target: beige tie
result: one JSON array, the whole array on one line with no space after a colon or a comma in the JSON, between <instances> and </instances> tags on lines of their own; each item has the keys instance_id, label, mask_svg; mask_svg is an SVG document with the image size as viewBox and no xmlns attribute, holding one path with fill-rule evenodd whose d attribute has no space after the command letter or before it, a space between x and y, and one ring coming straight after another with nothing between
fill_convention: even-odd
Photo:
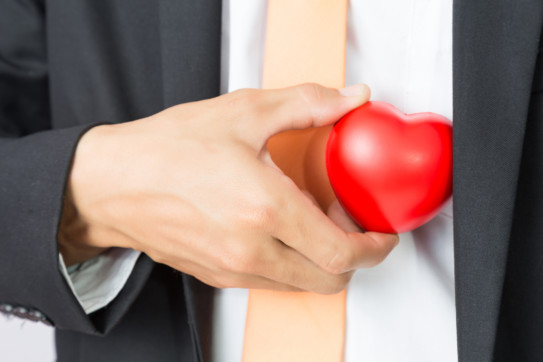
<instances>
[{"instance_id":1,"label":"beige tie","mask_svg":"<svg viewBox=\"0 0 543 362\"><path fill-rule=\"evenodd\" d=\"M263 88L279 88L306 82L315 82L330 87L343 88L345 75L345 48L347 0L269 0L263 82ZM337 295L327 296L304 292L283 292L263 290L250 290L243 354L243 362L289 361L338 362L343 360L345 325L345 291ZM326 207L334 198L325 173L324 154L322 138L327 136L329 128L315 130L289 131L273 137L267 145L275 163L303 189L307 189L313 193L321 206Z\"/></svg>"}]
</instances>

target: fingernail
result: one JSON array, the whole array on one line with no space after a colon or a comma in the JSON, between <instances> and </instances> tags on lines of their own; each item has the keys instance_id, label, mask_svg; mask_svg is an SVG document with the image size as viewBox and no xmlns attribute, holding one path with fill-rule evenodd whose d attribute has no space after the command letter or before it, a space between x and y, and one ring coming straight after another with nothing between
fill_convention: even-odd
<instances>
[{"instance_id":1,"label":"fingernail","mask_svg":"<svg viewBox=\"0 0 543 362\"><path fill-rule=\"evenodd\" d=\"M367 85L363 84L357 84L351 86L340 89L339 90L340 93L344 96L363 96L369 93L369 88Z\"/></svg>"}]
</instances>

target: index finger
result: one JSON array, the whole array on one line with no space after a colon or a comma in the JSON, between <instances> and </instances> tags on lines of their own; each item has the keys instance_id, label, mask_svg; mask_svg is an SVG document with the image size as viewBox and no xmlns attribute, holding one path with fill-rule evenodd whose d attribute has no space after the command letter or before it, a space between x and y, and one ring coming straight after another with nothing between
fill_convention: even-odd
<instances>
[{"instance_id":1,"label":"index finger","mask_svg":"<svg viewBox=\"0 0 543 362\"><path fill-rule=\"evenodd\" d=\"M254 91L258 94L253 94L253 110L258 113L256 117L247 117L244 127L244 134L252 134L257 135L259 146L264 143L271 137L284 131L331 125L351 110L365 103L370 98L370 91L368 86L362 84L353 86L340 90L311 83L303 84L286 88Z\"/></svg>"},{"instance_id":2,"label":"index finger","mask_svg":"<svg viewBox=\"0 0 543 362\"><path fill-rule=\"evenodd\" d=\"M375 266L381 262L399 242L398 235L372 232L365 233L357 232L347 232L341 229L304 195L293 183L285 188L284 196L288 201L278 221L278 227L274 236L290 247L295 249L329 273L338 274L360 268Z\"/></svg>"}]
</instances>

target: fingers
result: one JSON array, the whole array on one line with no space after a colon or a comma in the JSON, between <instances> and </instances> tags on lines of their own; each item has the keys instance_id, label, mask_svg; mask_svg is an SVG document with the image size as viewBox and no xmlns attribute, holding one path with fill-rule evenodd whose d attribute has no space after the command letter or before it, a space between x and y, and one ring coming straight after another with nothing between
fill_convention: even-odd
<instances>
[{"instance_id":1,"label":"fingers","mask_svg":"<svg viewBox=\"0 0 543 362\"><path fill-rule=\"evenodd\" d=\"M332 124L349 111L367 102L370 96L370 89L365 85L356 85L340 90L324 87L317 84L309 83L286 88L270 90L245 90L232 93L226 96L227 103L245 105L253 113L252 117L248 117L246 112L241 116L244 123L243 128L244 134L250 136L255 135L261 144L272 136L278 133L289 130L324 126ZM243 101L238 100L243 97Z\"/></svg>"},{"instance_id":2,"label":"fingers","mask_svg":"<svg viewBox=\"0 0 543 362\"><path fill-rule=\"evenodd\" d=\"M289 130L298 129L305 129L311 127L319 127L332 124L349 111L365 103L369 99L370 93L369 88L365 85L357 85L347 91L344 95L336 89L328 88L315 84L304 84L283 89L269 91L269 98L266 99L267 105L275 107L276 113L272 119L263 126L264 136L266 139L278 133Z\"/></svg>"},{"instance_id":3,"label":"fingers","mask_svg":"<svg viewBox=\"0 0 543 362\"><path fill-rule=\"evenodd\" d=\"M281 213L276 230L277 237L287 245L296 250L328 273L335 274L341 274L359 268L375 266L381 262L398 243L398 236L378 233L360 233L357 227L347 222L344 217L339 217L339 211L331 210L336 213L335 219L340 221L347 231L345 231L324 214L300 191L292 186L284 195L289 202L284 204L289 207Z\"/></svg>"},{"instance_id":4,"label":"fingers","mask_svg":"<svg viewBox=\"0 0 543 362\"><path fill-rule=\"evenodd\" d=\"M359 257L354 258L360 262L359 267L370 267L379 264L393 249L399 243L399 238L397 234L388 234L373 232L369 232L361 234L362 230L348 215L341 206L336 199L330 206L328 210L328 215L340 228L348 233L349 240L356 246L360 244L361 248L353 248L362 253Z\"/></svg>"},{"instance_id":5,"label":"fingers","mask_svg":"<svg viewBox=\"0 0 543 362\"><path fill-rule=\"evenodd\" d=\"M287 283L283 283L267 278L263 276L250 273L248 269L241 269L224 268L219 270L211 268L207 265L203 265L188 261L184 261L181 267L174 262L169 264L171 267L179 270L183 269L183 272L192 275L204 283L217 288L235 288L266 289L284 291L300 291L303 290ZM244 266L246 263L242 263Z\"/></svg>"},{"instance_id":6,"label":"fingers","mask_svg":"<svg viewBox=\"0 0 543 362\"><path fill-rule=\"evenodd\" d=\"M161 262L194 276L205 283L220 288L245 288L268 289L287 291L310 291L325 294L332 294L343 290L352 277L352 273L336 274L328 273L296 251L275 238L254 233L245 233L241 237L229 240L226 245L219 245L212 254L198 252L187 256L185 251L182 258L170 255L167 260L161 260Z\"/></svg>"},{"instance_id":7,"label":"fingers","mask_svg":"<svg viewBox=\"0 0 543 362\"><path fill-rule=\"evenodd\" d=\"M399 236L396 234L389 234L374 232L358 233L354 232L352 233L348 233L348 239L354 250L354 261L353 265L349 265L348 268L368 268L373 267L381 263L388 255L399 243ZM331 262L332 268L336 268L338 270L342 270L345 266L342 260L338 259Z\"/></svg>"},{"instance_id":8,"label":"fingers","mask_svg":"<svg viewBox=\"0 0 543 362\"><path fill-rule=\"evenodd\" d=\"M193 274L201 281L216 288L233 288L256 289L262 289L294 292L306 290L288 284L269 279L265 277L249 274L223 273L218 279L216 275L207 275L203 269L202 272L194 272Z\"/></svg>"},{"instance_id":9,"label":"fingers","mask_svg":"<svg viewBox=\"0 0 543 362\"><path fill-rule=\"evenodd\" d=\"M353 273L349 271L344 273L329 273L295 250L287 246L279 240L273 244L262 263L259 272L268 279L274 280L282 284L286 284L301 290L305 290L323 294L336 294L345 288L352 277Z\"/></svg>"},{"instance_id":10,"label":"fingers","mask_svg":"<svg viewBox=\"0 0 543 362\"><path fill-rule=\"evenodd\" d=\"M352 272L337 274L328 273L306 258L295 250L287 246L279 240L272 238L262 239L257 242L249 241L243 245L247 253L240 253L229 260L228 264L222 264L221 270L214 270L210 273L203 268L199 270L191 270L190 272L206 283L220 288L245 288L268 289L287 291L309 291L324 294L335 294L344 289L352 277Z\"/></svg>"}]
</instances>

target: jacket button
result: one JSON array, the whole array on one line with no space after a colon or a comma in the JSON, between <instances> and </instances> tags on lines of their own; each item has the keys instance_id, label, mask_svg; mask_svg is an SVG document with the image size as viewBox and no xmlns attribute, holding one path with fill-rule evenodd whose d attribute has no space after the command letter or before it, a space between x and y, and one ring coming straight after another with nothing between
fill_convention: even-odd
<instances>
[{"instance_id":1,"label":"jacket button","mask_svg":"<svg viewBox=\"0 0 543 362\"><path fill-rule=\"evenodd\" d=\"M28 314L28 319L37 322L43 322L47 324L48 322L48 321L44 314L37 310L31 310Z\"/></svg>"},{"instance_id":2,"label":"jacket button","mask_svg":"<svg viewBox=\"0 0 543 362\"><path fill-rule=\"evenodd\" d=\"M0 304L0 312L8 314L11 314L13 311L13 306L12 306L8 304Z\"/></svg>"},{"instance_id":3,"label":"jacket button","mask_svg":"<svg viewBox=\"0 0 543 362\"><path fill-rule=\"evenodd\" d=\"M13 314L18 317L23 318L27 318L28 316L28 311L26 308L22 307L16 307L15 309L14 307L12 314Z\"/></svg>"},{"instance_id":4,"label":"jacket button","mask_svg":"<svg viewBox=\"0 0 543 362\"><path fill-rule=\"evenodd\" d=\"M30 320L35 322L43 320L42 319L42 315L39 311L35 310L32 310L28 312L27 317Z\"/></svg>"}]
</instances>

